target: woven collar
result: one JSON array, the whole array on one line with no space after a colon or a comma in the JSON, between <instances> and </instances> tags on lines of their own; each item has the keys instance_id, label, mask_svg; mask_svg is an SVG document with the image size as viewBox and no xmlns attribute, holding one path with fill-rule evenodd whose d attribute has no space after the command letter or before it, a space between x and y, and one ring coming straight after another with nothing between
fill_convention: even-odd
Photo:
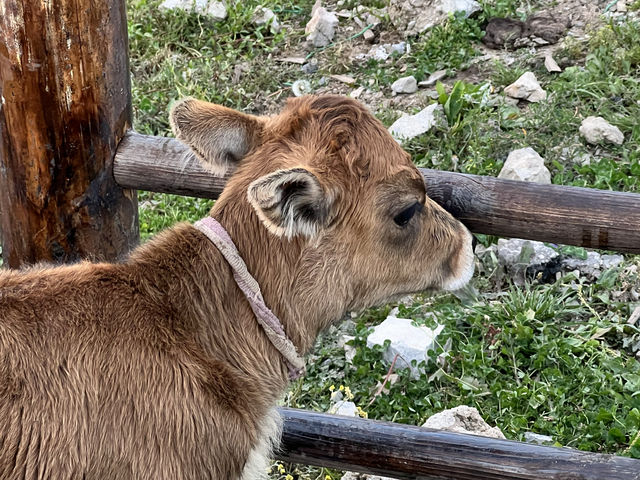
<instances>
[{"instance_id":1,"label":"woven collar","mask_svg":"<svg viewBox=\"0 0 640 480\"><path fill-rule=\"evenodd\" d=\"M195 223L194 227L201 231L219 250L232 268L234 279L246 297L253 311L258 322L265 332L270 341L283 356L288 367L290 380L294 380L300 377L304 371L305 365L304 360L298 353L295 346L287 336L280 321L266 305L257 282L250 274L233 241L222 225L211 217L207 217Z\"/></svg>"}]
</instances>

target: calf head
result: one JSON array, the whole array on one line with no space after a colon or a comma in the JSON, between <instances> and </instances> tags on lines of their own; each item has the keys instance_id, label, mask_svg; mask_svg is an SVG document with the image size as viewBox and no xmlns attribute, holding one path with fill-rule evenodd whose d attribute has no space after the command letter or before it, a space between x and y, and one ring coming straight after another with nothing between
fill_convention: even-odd
<instances>
[{"instance_id":1,"label":"calf head","mask_svg":"<svg viewBox=\"0 0 640 480\"><path fill-rule=\"evenodd\" d=\"M367 109L352 99L334 96L291 98L280 115L272 117L255 117L220 106L191 99L184 100L174 106L170 119L176 136L191 147L207 168L218 174L231 174L230 180L212 212L231 233L248 265L264 289L272 288L271 301L297 303L298 312L318 317L313 330L321 329L346 311L376 305L402 295L432 289L458 289L469 280L473 272L472 237L465 227L426 195L423 178L406 153Z\"/></svg>"}]
</instances>

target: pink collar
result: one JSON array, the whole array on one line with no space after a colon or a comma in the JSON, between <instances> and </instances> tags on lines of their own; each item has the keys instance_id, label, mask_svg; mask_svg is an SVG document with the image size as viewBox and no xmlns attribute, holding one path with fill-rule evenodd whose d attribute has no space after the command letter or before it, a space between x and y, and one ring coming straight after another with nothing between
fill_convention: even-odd
<instances>
[{"instance_id":1,"label":"pink collar","mask_svg":"<svg viewBox=\"0 0 640 480\"><path fill-rule=\"evenodd\" d=\"M242 259L232 239L222 225L212 217L205 217L194 224L194 227L201 231L220 251L231 267L235 281L246 297L253 311L258 322L262 327L270 341L283 356L288 367L290 380L295 380L303 374L305 367L304 359L298 353L295 346L287 336L280 321L266 305L263 298L258 284L248 271L246 265Z\"/></svg>"}]
</instances>

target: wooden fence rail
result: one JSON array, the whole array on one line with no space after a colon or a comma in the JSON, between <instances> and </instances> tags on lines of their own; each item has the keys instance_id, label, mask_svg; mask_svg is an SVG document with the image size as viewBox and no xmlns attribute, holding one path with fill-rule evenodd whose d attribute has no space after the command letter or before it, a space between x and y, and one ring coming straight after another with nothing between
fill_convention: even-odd
<instances>
[{"instance_id":1,"label":"wooden fence rail","mask_svg":"<svg viewBox=\"0 0 640 480\"><path fill-rule=\"evenodd\" d=\"M465 223L472 232L479 233L636 253L640 253L640 195L636 194L556 185L545 185L440 171L422 169L429 196ZM226 182L226 178L216 178L204 170L186 147L175 139L147 136L130 131L118 147L114 167L114 175L117 183L123 187L217 199Z\"/></svg>"},{"instance_id":2,"label":"wooden fence rail","mask_svg":"<svg viewBox=\"0 0 640 480\"><path fill-rule=\"evenodd\" d=\"M280 460L386 476L401 479L464 480L640 480L640 460L585 452L570 449L541 446L505 440L427 429L419 427L282 408L280 413L285 417Z\"/></svg>"}]
</instances>

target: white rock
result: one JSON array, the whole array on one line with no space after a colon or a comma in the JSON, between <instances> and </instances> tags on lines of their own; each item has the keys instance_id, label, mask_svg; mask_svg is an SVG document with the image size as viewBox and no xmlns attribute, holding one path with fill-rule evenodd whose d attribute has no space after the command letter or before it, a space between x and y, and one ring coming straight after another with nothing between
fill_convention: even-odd
<instances>
[{"instance_id":1,"label":"white rock","mask_svg":"<svg viewBox=\"0 0 640 480\"><path fill-rule=\"evenodd\" d=\"M521 265L544 265L559 256L558 252L541 242L519 239L499 239L497 248L498 258L501 264L506 266Z\"/></svg>"},{"instance_id":2,"label":"white rock","mask_svg":"<svg viewBox=\"0 0 640 480\"><path fill-rule=\"evenodd\" d=\"M505 94L513 98L524 99L530 102L536 103L546 99L547 93L542 89L535 76L532 72L526 72L513 83L504 89Z\"/></svg>"},{"instance_id":3,"label":"white rock","mask_svg":"<svg viewBox=\"0 0 640 480\"><path fill-rule=\"evenodd\" d=\"M546 184L551 184L551 178L550 172L544 164L544 160L531 146L526 148L518 149L510 152L507 159L498 176L500 178Z\"/></svg>"},{"instance_id":4,"label":"white rock","mask_svg":"<svg viewBox=\"0 0 640 480\"><path fill-rule=\"evenodd\" d=\"M477 1L473 0L442 0L440 7L442 11L448 15L450 13L464 12L466 19L474 13L483 10L481 6Z\"/></svg>"},{"instance_id":5,"label":"white rock","mask_svg":"<svg viewBox=\"0 0 640 480\"><path fill-rule=\"evenodd\" d=\"M424 326L415 327L410 319L397 318L391 315L375 328L367 339L367 346L371 348L375 345L383 345L386 339L391 341L390 345L384 353L384 358L389 365L398 354L395 366L399 368L410 368L412 377L418 379L422 371L417 367L410 366L413 359L418 363L428 361L427 351L435 349L437 337L445 327L440 325L434 330Z\"/></svg>"},{"instance_id":6,"label":"white rock","mask_svg":"<svg viewBox=\"0 0 640 480\"><path fill-rule=\"evenodd\" d=\"M589 116L583 120L579 130L580 133L588 143L595 144L604 140L605 141L619 145L623 144L624 136L620 130L606 121L605 119L601 117Z\"/></svg>"},{"instance_id":7,"label":"white rock","mask_svg":"<svg viewBox=\"0 0 640 480\"><path fill-rule=\"evenodd\" d=\"M221 2L215 1L210 2L206 12L209 15L216 21L220 21L224 20L227 16L227 12L225 4Z\"/></svg>"},{"instance_id":8,"label":"white rock","mask_svg":"<svg viewBox=\"0 0 640 480\"><path fill-rule=\"evenodd\" d=\"M561 72L562 70L557 63L550 54L549 54L545 56L544 63L546 70L551 73L556 72Z\"/></svg>"},{"instance_id":9,"label":"white rock","mask_svg":"<svg viewBox=\"0 0 640 480\"><path fill-rule=\"evenodd\" d=\"M598 252L588 251L586 259L574 258L572 257L563 259L562 266L568 270L578 270L581 274L597 278L600 276L602 267L602 257Z\"/></svg>"},{"instance_id":10,"label":"white rock","mask_svg":"<svg viewBox=\"0 0 640 480\"><path fill-rule=\"evenodd\" d=\"M335 30L339 22L337 16L333 13L328 11L323 7L318 6L314 11L312 18L306 25L305 32L308 42L315 47L323 47L329 45L332 41L335 35Z\"/></svg>"},{"instance_id":11,"label":"white rock","mask_svg":"<svg viewBox=\"0 0 640 480\"><path fill-rule=\"evenodd\" d=\"M407 43L403 41L398 43L390 45L390 52L392 53L396 53L400 55L402 55L407 52Z\"/></svg>"},{"instance_id":12,"label":"white rock","mask_svg":"<svg viewBox=\"0 0 640 480\"><path fill-rule=\"evenodd\" d=\"M346 472L341 478L341 480L396 480L392 478L377 476L378 475L361 474L353 472Z\"/></svg>"},{"instance_id":13,"label":"white rock","mask_svg":"<svg viewBox=\"0 0 640 480\"><path fill-rule=\"evenodd\" d=\"M601 256L602 264L604 270L619 266L624 260L624 256L615 254L614 255L608 254Z\"/></svg>"},{"instance_id":14,"label":"white rock","mask_svg":"<svg viewBox=\"0 0 640 480\"><path fill-rule=\"evenodd\" d=\"M389 5L388 14L391 21L399 30L403 30L405 35L409 36L421 33L438 24L447 19L449 15L458 12L464 12L466 18L477 11L482 10L480 4L473 0L390 0Z\"/></svg>"},{"instance_id":15,"label":"white rock","mask_svg":"<svg viewBox=\"0 0 640 480\"><path fill-rule=\"evenodd\" d=\"M257 6L253 14L252 21L254 25L258 26L269 25L271 33L277 33L281 30L281 26L279 22L275 13L271 9L261 6Z\"/></svg>"},{"instance_id":16,"label":"white rock","mask_svg":"<svg viewBox=\"0 0 640 480\"><path fill-rule=\"evenodd\" d=\"M359 415L357 407L353 402L349 401L345 401L341 400L336 403L329 409L328 413L333 414L350 417L358 417Z\"/></svg>"},{"instance_id":17,"label":"white rock","mask_svg":"<svg viewBox=\"0 0 640 480\"><path fill-rule=\"evenodd\" d=\"M447 72L446 70L440 70L433 72L426 80L419 82L419 86L424 87L426 87L431 86L435 84L446 76Z\"/></svg>"},{"instance_id":18,"label":"white rock","mask_svg":"<svg viewBox=\"0 0 640 480\"><path fill-rule=\"evenodd\" d=\"M204 15L209 15L216 21L223 21L227 16L226 6L222 2L207 0L166 0L158 6L161 9L181 9L187 11L194 11L199 14Z\"/></svg>"},{"instance_id":19,"label":"white rock","mask_svg":"<svg viewBox=\"0 0 640 480\"><path fill-rule=\"evenodd\" d=\"M602 255L597 252L592 251L588 251L586 259L575 258L571 257L563 259L562 264L565 269L570 270L577 270L582 274L591 277L595 279L599 278L603 271L619 266L624 261L624 257L621 255Z\"/></svg>"},{"instance_id":20,"label":"white rock","mask_svg":"<svg viewBox=\"0 0 640 480\"><path fill-rule=\"evenodd\" d=\"M391 86L392 91L396 93L405 93L409 94L414 93L418 90L417 81L413 76L408 76L397 79Z\"/></svg>"},{"instance_id":21,"label":"white rock","mask_svg":"<svg viewBox=\"0 0 640 480\"><path fill-rule=\"evenodd\" d=\"M347 335L343 335L339 343L340 345L341 343L345 353L345 359L348 364L352 364L354 358L357 352L354 346L348 344L348 342L354 339L355 337Z\"/></svg>"},{"instance_id":22,"label":"white rock","mask_svg":"<svg viewBox=\"0 0 640 480\"><path fill-rule=\"evenodd\" d=\"M384 61L389 58L390 54L388 50L386 49L384 45L379 45L374 47L370 50L366 56L368 58L372 58L379 61Z\"/></svg>"},{"instance_id":23,"label":"white rock","mask_svg":"<svg viewBox=\"0 0 640 480\"><path fill-rule=\"evenodd\" d=\"M480 415L476 408L463 405L440 412L428 418L423 427L453 432L477 435L501 439L505 438L503 434L498 427L490 427Z\"/></svg>"},{"instance_id":24,"label":"white rock","mask_svg":"<svg viewBox=\"0 0 640 480\"><path fill-rule=\"evenodd\" d=\"M549 443L553 442L553 438L551 436L539 434L532 432L525 432L524 435L525 441L529 443L533 443L543 445L541 444Z\"/></svg>"},{"instance_id":25,"label":"white rock","mask_svg":"<svg viewBox=\"0 0 640 480\"><path fill-rule=\"evenodd\" d=\"M627 8L625 0L618 0L616 4L616 11L622 13L627 12Z\"/></svg>"},{"instance_id":26,"label":"white rock","mask_svg":"<svg viewBox=\"0 0 640 480\"><path fill-rule=\"evenodd\" d=\"M415 115L406 115L401 117L397 120L389 127L389 131L394 138L399 142L408 140L426 132L434 126L444 122L444 111L442 105L435 103L430 105Z\"/></svg>"}]
</instances>

